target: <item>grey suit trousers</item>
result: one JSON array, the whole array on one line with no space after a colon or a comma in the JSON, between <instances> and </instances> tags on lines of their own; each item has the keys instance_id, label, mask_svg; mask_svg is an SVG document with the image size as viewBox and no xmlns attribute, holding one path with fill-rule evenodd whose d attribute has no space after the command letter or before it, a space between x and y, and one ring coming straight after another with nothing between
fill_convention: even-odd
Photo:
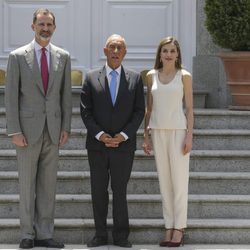
<instances>
[{"instance_id":1,"label":"grey suit trousers","mask_svg":"<svg viewBox=\"0 0 250 250\"><path fill-rule=\"evenodd\" d=\"M46 125L40 138L35 144L29 145L26 147L17 147L17 156L19 180L20 196L20 219L21 235L22 239L28 238L29 239L33 239L36 234L36 239L47 239L53 237L54 225L54 213L55 205L56 183L59 155L59 150L58 145L52 143L48 130Z\"/></svg>"}]
</instances>

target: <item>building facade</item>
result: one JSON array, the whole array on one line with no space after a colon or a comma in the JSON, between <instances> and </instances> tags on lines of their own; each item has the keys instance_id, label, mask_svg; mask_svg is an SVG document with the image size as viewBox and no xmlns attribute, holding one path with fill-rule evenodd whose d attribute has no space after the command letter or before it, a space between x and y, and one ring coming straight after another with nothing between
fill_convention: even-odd
<instances>
[{"instance_id":1,"label":"building facade","mask_svg":"<svg viewBox=\"0 0 250 250\"><path fill-rule=\"evenodd\" d=\"M204 26L204 13L203 9L205 0L89 0L39 0L35 1L27 0L0 0L0 11L1 15L0 22L1 31L0 40L0 69L6 69L9 52L33 40L33 32L31 28L32 16L35 9L42 7L47 8L55 12L57 28L52 40L56 44L70 52L72 60L72 68L81 70L83 74L88 70L99 67L105 63L105 57L102 50L108 36L116 32L124 36L128 45L126 57L124 63L127 67L133 68L139 72L153 67L157 45L162 38L170 35L175 36L179 41L182 49L183 65L194 75L194 89L201 90L207 90L209 94L206 103L207 107L226 107L229 101L224 76L224 71L219 59L215 55L219 49L214 46Z\"/></svg>"}]
</instances>

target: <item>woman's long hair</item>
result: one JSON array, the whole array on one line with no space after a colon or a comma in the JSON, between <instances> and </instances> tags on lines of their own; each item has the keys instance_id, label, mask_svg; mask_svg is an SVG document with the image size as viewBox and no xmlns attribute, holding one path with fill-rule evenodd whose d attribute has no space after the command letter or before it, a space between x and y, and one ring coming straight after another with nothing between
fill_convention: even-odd
<instances>
[{"instance_id":1,"label":"woman's long hair","mask_svg":"<svg viewBox=\"0 0 250 250\"><path fill-rule=\"evenodd\" d=\"M179 43L174 37L170 36L161 40L159 46L158 46L156 55L154 69L158 69L157 70L163 67L163 64L160 58L160 56L161 50L164 45L172 43L176 46L178 55L177 59L175 63L175 67L178 69L182 69L182 63L181 52Z\"/></svg>"}]
</instances>

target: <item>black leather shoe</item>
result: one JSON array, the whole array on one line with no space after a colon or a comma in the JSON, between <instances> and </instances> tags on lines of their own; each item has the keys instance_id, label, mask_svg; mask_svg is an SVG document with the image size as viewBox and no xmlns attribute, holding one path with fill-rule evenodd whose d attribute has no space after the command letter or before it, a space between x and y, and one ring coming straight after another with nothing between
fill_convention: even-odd
<instances>
[{"instance_id":1,"label":"black leather shoe","mask_svg":"<svg viewBox=\"0 0 250 250\"><path fill-rule=\"evenodd\" d=\"M94 238L87 243L87 247L96 247L100 246L107 245L107 239L105 238L95 236Z\"/></svg>"},{"instance_id":2,"label":"black leather shoe","mask_svg":"<svg viewBox=\"0 0 250 250\"><path fill-rule=\"evenodd\" d=\"M19 248L25 249L29 249L34 247L34 241L31 239L22 239L19 245Z\"/></svg>"},{"instance_id":3,"label":"black leather shoe","mask_svg":"<svg viewBox=\"0 0 250 250\"><path fill-rule=\"evenodd\" d=\"M59 242L57 242L52 239L46 239L42 240L36 240L35 239L34 244L36 247L40 247L55 248L64 248L64 244Z\"/></svg>"},{"instance_id":4,"label":"black leather shoe","mask_svg":"<svg viewBox=\"0 0 250 250\"><path fill-rule=\"evenodd\" d=\"M126 238L125 240L115 241L114 240L114 244L115 246L119 246L125 248L131 248L132 246L131 242L129 242Z\"/></svg>"}]
</instances>

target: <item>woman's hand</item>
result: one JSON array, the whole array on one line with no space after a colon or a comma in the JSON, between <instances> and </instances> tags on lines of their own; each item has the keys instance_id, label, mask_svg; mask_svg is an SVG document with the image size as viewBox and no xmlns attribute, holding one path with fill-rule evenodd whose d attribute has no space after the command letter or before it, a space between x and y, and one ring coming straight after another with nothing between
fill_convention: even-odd
<instances>
[{"instance_id":1,"label":"woman's hand","mask_svg":"<svg viewBox=\"0 0 250 250\"><path fill-rule=\"evenodd\" d=\"M187 134L184 141L183 150L183 154L185 155L191 151L192 147L192 134L187 133Z\"/></svg>"},{"instance_id":2,"label":"woman's hand","mask_svg":"<svg viewBox=\"0 0 250 250\"><path fill-rule=\"evenodd\" d=\"M145 154L150 155L151 153L152 148L150 140L147 136L146 138L145 136L144 141L142 145L143 151L144 149Z\"/></svg>"}]
</instances>

